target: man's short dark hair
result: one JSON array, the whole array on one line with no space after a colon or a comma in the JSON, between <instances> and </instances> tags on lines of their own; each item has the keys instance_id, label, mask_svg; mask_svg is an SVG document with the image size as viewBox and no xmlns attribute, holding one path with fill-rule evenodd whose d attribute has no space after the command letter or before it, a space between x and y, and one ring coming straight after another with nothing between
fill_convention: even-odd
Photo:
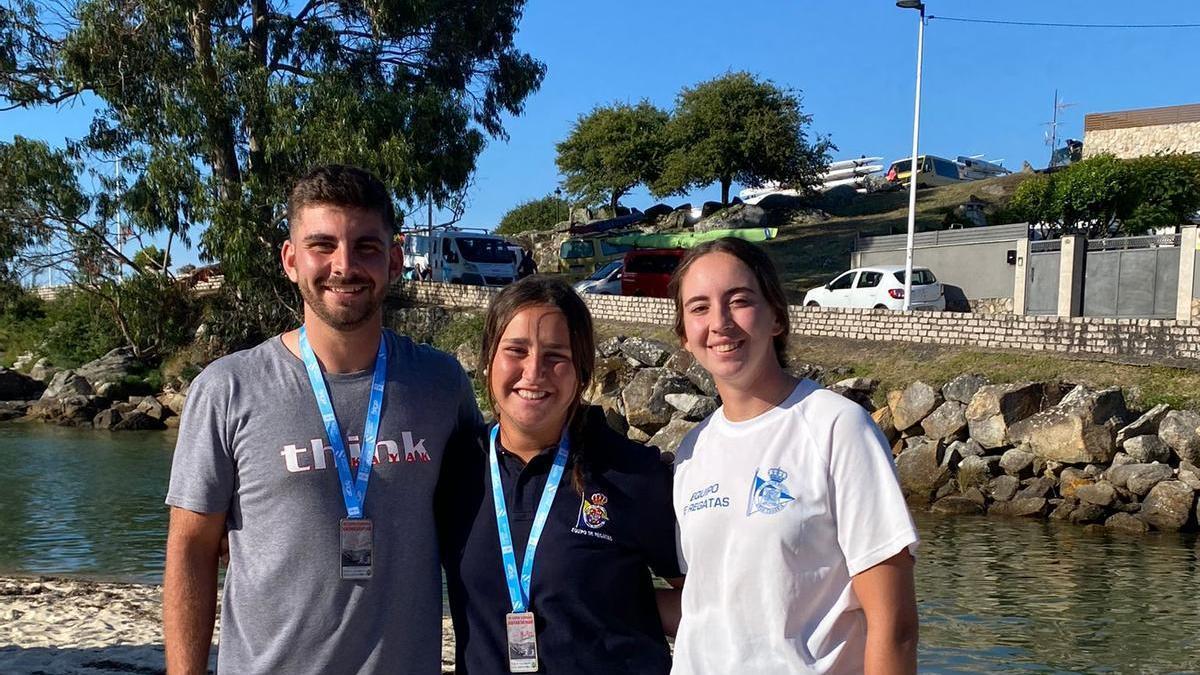
<instances>
[{"instance_id":1,"label":"man's short dark hair","mask_svg":"<svg viewBox=\"0 0 1200 675\"><path fill-rule=\"evenodd\" d=\"M301 209L310 206L322 205L346 208L356 208L378 213L389 234L395 232L395 222L394 209L390 194L382 182L371 173L355 166L332 164L317 167L298 180L290 192L287 204L287 216L290 229L294 229L297 215Z\"/></svg>"}]
</instances>

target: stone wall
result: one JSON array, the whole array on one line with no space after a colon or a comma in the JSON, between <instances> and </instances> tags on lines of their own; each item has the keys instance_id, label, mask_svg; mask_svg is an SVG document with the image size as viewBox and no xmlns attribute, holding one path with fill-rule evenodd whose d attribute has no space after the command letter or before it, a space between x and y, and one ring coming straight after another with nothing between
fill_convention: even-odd
<instances>
[{"instance_id":1,"label":"stone wall","mask_svg":"<svg viewBox=\"0 0 1200 675\"><path fill-rule=\"evenodd\" d=\"M1115 319L1111 318L999 315L946 312L904 312L884 310L790 307L791 330L792 334L842 338L1099 355L1116 355L1154 359L1200 359L1200 324L1161 319ZM584 297L597 320L672 326L674 319L674 307L670 299L588 295ZM409 281L394 285L392 296L416 303L452 307L484 308L499 289Z\"/></svg>"},{"instance_id":2,"label":"stone wall","mask_svg":"<svg viewBox=\"0 0 1200 675\"><path fill-rule=\"evenodd\" d=\"M1014 299L1011 297L997 297L995 298L984 298L972 299L969 301L972 313L988 315L1005 314L1012 314L1014 311Z\"/></svg>"},{"instance_id":3,"label":"stone wall","mask_svg":"<svg viewBox=\"0 0 1200 675\"><path fill-rule=\"evenodd\" d=\"M1104 153L1110 153L1119 158L1127 159L1159 153L1191 153L1200 152L1200 122L1183 123L1112 129L1102 129L1086 132L1084 140L1084 156L1089 157Z\"/></svg>"}]
</instances>

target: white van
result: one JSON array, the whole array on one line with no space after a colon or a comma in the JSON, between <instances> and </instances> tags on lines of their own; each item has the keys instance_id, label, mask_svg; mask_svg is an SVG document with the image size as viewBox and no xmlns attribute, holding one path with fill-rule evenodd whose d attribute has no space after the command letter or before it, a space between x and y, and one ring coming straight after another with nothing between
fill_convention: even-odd
<instances>
[{"instance_id":1,"label":"white van","mask_svg":"<svg viewBox=\"0 0 1200 675\"><path fill-rule=\"evenodd\" d=\"M427 280L474 285L502 286L512 282L516 276L516 261L507 240L494 235L456 230L438 230L431 235L410 233L404 235L404 263L407 277Z\"/></svg>"}]
</instances>

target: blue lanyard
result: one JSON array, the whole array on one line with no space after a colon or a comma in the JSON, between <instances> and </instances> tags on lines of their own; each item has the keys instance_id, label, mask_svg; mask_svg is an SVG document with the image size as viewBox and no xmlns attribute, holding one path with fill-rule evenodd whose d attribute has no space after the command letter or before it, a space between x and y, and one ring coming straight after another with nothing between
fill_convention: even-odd
<instances>
[{"instance_id":1,"label":"blue lanyard","mask_svg":"<svg viewBox=\"0 0 1200 675\"><path fill-rule=\"evenodd\" d=\"M307 339L306 328L302 326L299 331L299 348L333 454L338 473L348 518L355 519L363 517L363 503L375 455L377 434L380 422L387 369L387 353L386 334L381 334L374 370L365 426L361 440L361 449L357 476L352 478L344 440L325 383L320 366Z\"/></svg>"},{"instance_id":2,"label":"blue lanyard","mask_svg":"<svg viewBox=\"0 0 1200 675\"><path fill-rule=\"evenodd\" d=\"M526 612L529 604L531 582L535 552L564 471L569 452L568 430L564 429L552 467L545 484L530 531L520 577L518 580L513 543L499 470L496 442L499 429L498 423L490 431L490 464L493 496L503 562L510 598L514 613Z\"/></svg>"}]
</instances>

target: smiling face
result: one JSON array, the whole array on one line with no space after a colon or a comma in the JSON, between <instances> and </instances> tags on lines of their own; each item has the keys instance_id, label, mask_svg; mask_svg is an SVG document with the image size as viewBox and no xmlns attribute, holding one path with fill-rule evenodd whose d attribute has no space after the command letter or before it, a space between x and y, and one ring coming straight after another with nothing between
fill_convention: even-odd
<instances>
[{"instance_id":1,"label":"smiling face","mask_svg":"<svg viewBox=\"0 0 1200 675\"><path fill-rule=\"evenodd\" d=\"M509 430L526 438L557 439L576 400L579 389L576 367L572 358L571 340L566 317L557 307L546 305L529 305L517 311L502 332L489 367L488 379L498 419L502 430Z\"/></svg>"},{"instance_id":2,"label":"smiling face","mask_svg":"<svg viewBox=\"0 0 1200 675\"><path fill-rule=\"evenodd\" d=\"M282 260L287 276L298 286L306 308L306 322L314 319L338 331L353 330L378 317L390 280L400 273L402 262L400 251L394 244L380 214L369 210L318 204L302 207L293 219L291 237L283 245Z\"/></svg>"},{"instance_id":3,"label":"smiling face","mask_svg":"<svg viewBox=\"0 0 1200 675\"><path fill-rule=\"evenodd\" d=\"M771 371L780 369L773 338L784 330L775 312L765 299L754 273L735 256L722 252L712 252L694 260L680 282L684 346L713 377L718 386L732 386L748 391Z\"/></svg>"}]
</instances>

